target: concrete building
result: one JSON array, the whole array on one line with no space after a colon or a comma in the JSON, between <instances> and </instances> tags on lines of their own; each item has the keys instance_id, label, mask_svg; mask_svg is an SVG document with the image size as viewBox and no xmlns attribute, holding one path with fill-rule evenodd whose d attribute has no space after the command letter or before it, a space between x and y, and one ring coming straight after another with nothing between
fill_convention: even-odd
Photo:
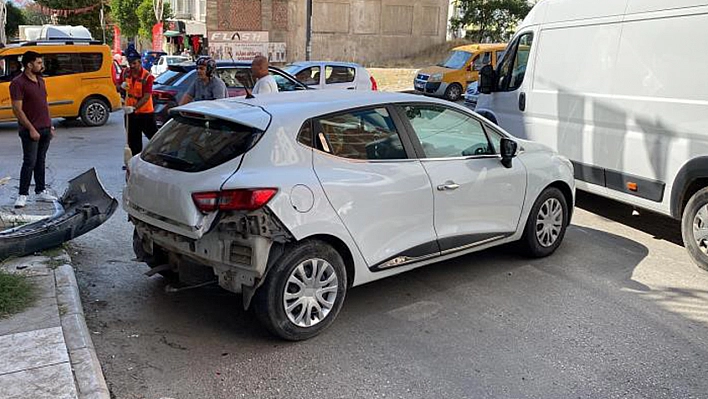
<instances>
[{"instance_id":1,"label":"concrete building","mask_svg":"<svg viewBox=\"0 0 708 399\"><path fill-rule=\"evenodd\" d=\"M420 52L428 47L445 41L448 21L449 0L313 0L312 19L312 59L326 59L364 63L377 62L405 57ZM307 0L207 0L207 14L206 23L210 49L214 49L216 56L224 56L225 52L232 54L250 54L266 48L271 56L282 53L285 61L304 60L306 55L306 32Z\"/></svg>"}]
</instances>

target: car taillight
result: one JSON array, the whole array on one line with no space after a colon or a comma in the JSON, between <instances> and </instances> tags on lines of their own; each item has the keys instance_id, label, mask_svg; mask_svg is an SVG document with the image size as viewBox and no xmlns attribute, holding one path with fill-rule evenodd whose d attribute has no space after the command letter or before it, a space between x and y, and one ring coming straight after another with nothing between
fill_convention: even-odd
<instances>
[{"instance_id":1,"label":"car taillight","mask_svg":"<svg viewBox=\"0 0 708 399\"><path fill-rule=\"evenodd\" d=\"M370 79L372 86L371 90L376 91L378 90L377 83L373 76L371 76Z\"/></svg>"},{"instance_id":2,"label":"car taillight","mask_svg":"<svg viewBox=\"0 0 708 399\"><path fill-rule=\"evenodd\" d=\"M217 210L230 211L237 211L241 210L250 211L258 209L267 204L274 196L278 190L274 188L260 188L258 189L245 189L225 190L218 192L209 192L193 193L192 196L194 202L198 209L203 212L212 212Z\"/></svg>"},{"instance_id":3,"label":"car taillight","mask_svg":"<svg viewBox=\"0 0 708 399\"><path fill-rule=\"evenodd\" d=\"M177 95L177 91L173 90L154 90L153 93L153 97L155 100L166 101L175 101L175 96Z\"/></svg>"}]
</instances>

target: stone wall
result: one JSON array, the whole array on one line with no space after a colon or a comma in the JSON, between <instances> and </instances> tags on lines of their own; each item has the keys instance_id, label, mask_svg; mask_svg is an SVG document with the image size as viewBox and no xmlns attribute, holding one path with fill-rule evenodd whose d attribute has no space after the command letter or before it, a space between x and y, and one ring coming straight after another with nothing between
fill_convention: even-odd
<instances>
[{"instance_id":1,"label":"stone wall","mask_svg":"<svg viewBox=\"0 0 708 399\"><path fill-rule=\"evenodd\" d=\"M403 58L421 51L428 47L445 41L448 12L448 0L313 0L313 21L312 58L367 63ZM287 43L287 57L289 61L305 60L306 16L306 0L207 0L207 31L222 30L269 31L271 41Z\"/></svg>"}]
</instances>

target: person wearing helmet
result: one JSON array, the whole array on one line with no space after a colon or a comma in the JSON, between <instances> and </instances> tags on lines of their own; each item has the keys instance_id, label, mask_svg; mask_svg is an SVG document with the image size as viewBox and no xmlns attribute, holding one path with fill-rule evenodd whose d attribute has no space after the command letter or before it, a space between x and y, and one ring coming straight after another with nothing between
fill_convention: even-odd
<instances>
[{"instance_id":1,"label":"person wearing helmet","mask_svg":"<svg viewBox=\"0 0 708 399\"><path fill-rule=\"evenodd\" d=\"M211 57L201 57L196 61L197 69L197 78L189 88L187 92L180 101L180 106L193 101L215 100L227 97L227 90L224 81L214 74L216 67L216 63Z\"/></svg>"}]
</instances>

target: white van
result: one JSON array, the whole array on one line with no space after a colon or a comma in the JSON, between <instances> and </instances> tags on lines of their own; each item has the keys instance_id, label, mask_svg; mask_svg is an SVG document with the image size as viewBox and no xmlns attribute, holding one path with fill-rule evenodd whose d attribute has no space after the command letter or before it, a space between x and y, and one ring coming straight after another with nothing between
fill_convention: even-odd
<instances>
[{"instance_id":1,"label":"white van","mask_svg":"<svg viewBox=\"0 0 708 399\"><path fill-rule=\"evenodd\" d=\"M577 188L680 219L685 246L700 267L708 270L708 55L705 44L708 33L708 0L541 0L525 19L507 49L506 55L495 71L488 68L481 79L477 111L512 134L546 144L574 161Z\"/></svg>"}]
</instances>

